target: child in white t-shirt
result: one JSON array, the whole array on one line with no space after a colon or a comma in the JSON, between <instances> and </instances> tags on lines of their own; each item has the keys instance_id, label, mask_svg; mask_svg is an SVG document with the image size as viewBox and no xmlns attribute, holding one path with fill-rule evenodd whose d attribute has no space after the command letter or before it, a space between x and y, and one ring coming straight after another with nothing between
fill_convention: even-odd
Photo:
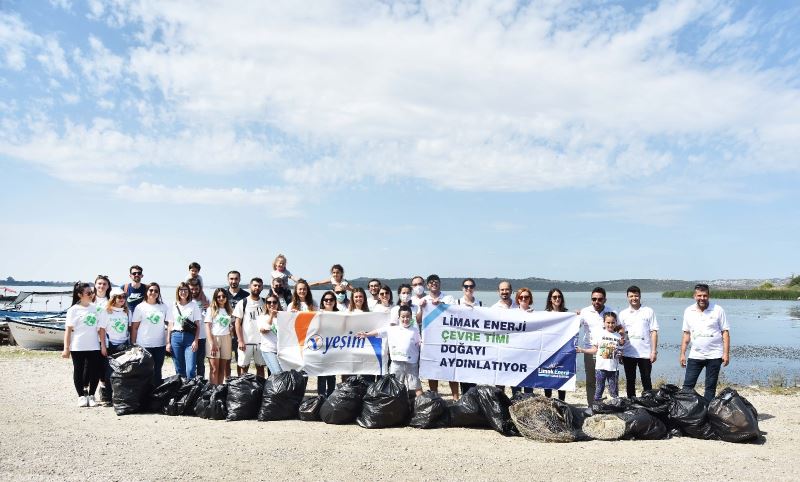
<instances>
[{"instance_id":1,"label":"child in white t-shirt","mask_svg":"<svg viewBox=\"0 0 800 482\"><path fill-rule=\"evenodd\" d=\"M409 306L403 305L399 307L399 325L390 325L382 329L365 332L360 332L356 335L360 338L375 336L387 338L391 360L390 373L395 375L400 382L405 384L408 389L415 390L417 396L422 395L421 383L419 379L419 362L421 341L419 332L415 326L411 324L412 314Z\"/></svg>"},{"instance_id":2,"label":"child in white t-shirt","mask_svg":"<svg viewBox=\"0 0 800 482\"><path fill-rule=\"evenodd\" d=\"M284 288L288 288L288 281L291 280L296 283L298 281L287 268L287 261L286 257L282 254L278 254L274 260L272 266L273 267L272 276L273 279L280 279Z\"/></svg>"},{"instance_id":3,"label":"child in white t-shirt","mask_svg":"<svg viewBox=\"0 0 800 482\"><path fill-rule=\"evenodd\" d=\"M596 354L595 361L595 370L596 386L594 400L599 401L602 397L606 382L608 382L608 391L612 398L618 398L618 370L624 339L617 331L617 315L613 312L607 312L604 316L604 330L593 339L591 348L586 349L577 347L575 352L580 353Z\"/></svg>"}]
</instances>

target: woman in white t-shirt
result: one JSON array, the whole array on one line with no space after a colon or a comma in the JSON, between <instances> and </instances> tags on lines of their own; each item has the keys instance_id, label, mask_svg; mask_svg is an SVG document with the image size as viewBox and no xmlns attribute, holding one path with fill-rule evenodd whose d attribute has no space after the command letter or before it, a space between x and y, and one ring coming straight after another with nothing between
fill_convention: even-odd
<instances>
[{"instance_id":1,"label":"woman in white t-shirt","mask_svg":"<svg viewBox=\"0 0 800 482\"><path fill-rule=\"evenodd\" d=\"M152 356L154 363L153 383L156 387L162 383L162 369L166 351L166 324L173 320L171 310L162 301L159 283L152 282L147 285L144 302L139 303L133 313L131 328L131 344L137 344L146 349Z\"/></svg>"},{"instance_id":2,"label":"woman in white t-shirt","mask_svg":"<svg viewBox=\"0 0 800 482\"><path fill-rule=\"evenodd\" d=\"M172 321L168 325L168 343L165 350L171 353L176 373L184 378L192 379L196 376L197 354L202 318L198 304L192 300L188 283L180 282L176 289L176 301L172 307Z\"/></svg>"},{"instance_id":3,"label":"woman in white t-shirt","mask_svg":"<svg viewBox=\"0 0 800 482\"><path fill-rule=\"evenodd\" d=\"M391 311L393 300L392 291L390 287L386 285L382 285L379 291L378 296L378 303L374 305L372 311L377 312L390 313Z\"/></svg>"},{"instance_id":4,"label":"woman in white t-shirt","mask_svg":"<svg viewBox=\"0 0 800 482\"><path fill-rule=\"evenodd\" d=\"M565 303L565 299L562 291L558 288L554 288L549 291L545 305L545 311L564 312L568 311ZM558 396L559 400L564 401L566 396L566 390L558 390ZM550 398L552 395L552 389L544 389L545 397Z\"/></svg>"},{"instance_id":5,"label":"woman in white t-shirt","mask_svg":"<svg viewBox=\"0 0 800 482\"><path fill-rule=\"evenodd\" d=\"M515 301L517 305L517 309L527 312L533 312L533 295L531 289L524 287L518 290L515 295ZM521 391L525 393L533 393L533 388L529 387L522 387L514 386L511 388L512 392L512 396L515 395Z\"/></svg>"},{"instance_id":6,"label":"woman in white t-shirt","mask_svg":"<svg viewBox=\"0 0 800 482\"><path fill-rule=\"evenodd\" d=\"M94 285L94 291L95 293L93 301L97 309L98 314L104 311L108 302L108 298L111 287L110 279L104 275L98 275L95 280Z\"/></svg>"},{"instance_id":7,"label":"woman in white t-shirt","mask_svg":"<svg viewBox=\"0 0 800 482\"><path fill-rule=\"evenodd\" d=\"M208 357L210 370L210 383L220 385L230 376L230 361L232 356L231 326L233 310L230 304L225 288L217 288L214 292L204 323L209 347Z\"/></svg>"},{"instance_id":8,"label":"woman in white t-shirt","mask_svg":"<svg viewBox=\"0 0 800 482\"><path fill-rule=\"evenodd\" d=\"M74 285L72 304L66 313L63 358L72 358L73 364L73 382L79 397L78 407L92 407L97 406L94 395L102 374L103 362L102 357L107 355L105 340L105 328L98 318L95 306L92 302L94 294L92 286L88 283L79 282Z\"/></svg>"},{"instance_id":9,"label":"woman in white t-shirt","mask_svg":"<svg viewBox=\"0 0 800 482\"><path fill-rule=\"evenodd\" d=\"M349 312L361 313L370 312L368 304L366 293L364 289L359 287L360 288L354 288L348 308Z\"/></svg>"},{"instance_id":10,"label":"woman in white t-shirt","mask_svg":"<svg viewBox=\"0 0 800 482\"><path fill-rule=\"evenodd\" d=\"M100 313L100 318L106 329L107 341L107 349L109 356L117 352L119 347L127 343L129 339L129 324L130 314L127 306L126 295L120 288L113 288L110 293L110 300L104 306ZM111 381L111 376L112 370L108 361L108 357L104 357L104 372L103 383L101 387L101 400L105 405L110 405L113 396Z\"/></svg>"},{"instance_id":11,"label":"woman in white t-shirt","mask_svg":"<svg viewBox=\"0 0 800 482\"><path fill-rule=\"evenodd\" d=\"M277 314L281 309L279 298L272 293L265 298L265 304L267 312L258 316L257 322L261 338L259 347L261 351L263 359L267 366L270 376L281 373L283 370L279 362L277 352L277 333L276 318Z\"/></svg>"},{"instance_id":12,"label":"woman in white t-shirt","mask_svg":"<svg viewBox=\"0 0 800 482\"><path fill-rule=\"evenodd\" d=\"M327 398L333 393L336 383L336 378L334 374L329 376L317 376L317 389L319 395L323 395ZM336 301L336 297L333 291L325 291L321 298L321 304L320 311L331 312L339 312Z\"/></svg>"},{"instance_id":13,"label":"woman in white t-shirt","mask_svg":"<svg viewBox=\"0 0 800 482\"><path fill-rule=\"evenodd\" d=\"M295 312L300 311L317 311L318 308L313 299L311 292L309 283L302 278L297 280L293 290L292 300L289 306L289 311Z\"/></svg>"}]
</instances>

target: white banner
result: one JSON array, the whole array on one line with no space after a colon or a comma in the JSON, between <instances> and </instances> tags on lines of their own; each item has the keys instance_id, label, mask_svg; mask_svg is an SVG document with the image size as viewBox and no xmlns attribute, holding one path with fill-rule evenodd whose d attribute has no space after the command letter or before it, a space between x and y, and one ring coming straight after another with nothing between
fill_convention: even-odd
<instances>
[{"instance_id":1,"label":"white banner","mask_svg":"<svg viewBox=\"0 0 800 482\"><path fill-rule=\"evenodd\" d=\"M576 362L575 349L579 328L579 318L575 313L511 310L441 304L427 307L423 315L422 346L420 366L420 378L477 383L482 384L533 387L567 390L575 390Z\"/></svg>"},{"instance_id":2,"label":"white banner","mask_svg":"<svg viewBox=\"0 0 800 482\"><path fill-rule=\"evenodd\" d=\"M318 376L348 374L382 375L386 373L387 361L384 351L384 340L377 337L360 339L354 335L361 331L369 331L383 328L388 325L389 313L359 313L321 312L279 312L277 318L278 354L281 365L284 369L304 370L309 376Z\"/></svg>"}]
</instances>

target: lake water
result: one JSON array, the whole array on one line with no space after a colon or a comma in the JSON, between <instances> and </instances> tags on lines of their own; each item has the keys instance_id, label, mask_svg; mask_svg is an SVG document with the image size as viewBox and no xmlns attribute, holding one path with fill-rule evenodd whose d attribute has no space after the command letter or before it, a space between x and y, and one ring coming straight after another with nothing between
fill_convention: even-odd
<instances>
[{"instance_id":1,"label":"lake water","mask_svg":"<svg viewBox=\"0 0 800 482\"><path fill-rule=\"evenodd\" d=\"M728 367L723 368L721 384L732 383L747 385L754 384L767 385L780 380L791 386L800 385L800 301L748 300L720 300L719 304L725 309L731 328L731 361ZM659 379L679 385L683 377L683 370L679 364L679 351L682 333L682 315L685 308L694 302L690 299L662 298L660 293L644 293L642 303L655 310L660 325L659 338L659 355L652 374L654 382ZM572 311L590 305L590 292L565 292L566 306ZM608 305L616 309L627 307L626 293L612 292L608 294ZM47 306L51 310L68 307L71 300L69 296L57 296L51 298ZM497 300L496 292L479 292L475 296L488 307ZM543 309L547 293L536 291L533 296L536 309ZM164 301L171 304L174 300L175 287L162 286ZM45 309L44 298L38 296L33 303L25 303L25 309ZM30 290L43 291L57 291L65 288L35 287L26 287ZM579 380L583 379L583 364L578 361ZM319 300L323 291L313 290L315 300ZM460 298L461 292L446 292ZM207 289L207 295L211 294L212 289Z\"/></svg>"}]
</instances>

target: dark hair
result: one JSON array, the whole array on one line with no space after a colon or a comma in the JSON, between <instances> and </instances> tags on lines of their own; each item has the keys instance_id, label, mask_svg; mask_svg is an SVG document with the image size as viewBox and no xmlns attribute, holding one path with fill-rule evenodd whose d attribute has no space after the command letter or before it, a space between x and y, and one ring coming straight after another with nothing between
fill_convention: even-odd
<instances>
[{"instance_id":1,"label":"dark hair","mask_svg":"<svg viewBox=\"0 0 800 482\"><path fill-rule=\"evenodd\" d=\"M602 294L605 299L607 297L606 292L607 291L603 288L598 286L598 287L593 288L592 292L590 293L598 293Z\"/></svg>"},{"instance_id":2,"label":"dark hair","mask_svg":"<svg viewBox=\"0 0 800 482\"><path fill-rule=\"evenodd\" d=\"M299 311L301 307L301 302L305 302L309 311L314 311L314 304L313 297L308 283L305 279L301 278L296 281L292 293L292 297L291 304L292 308ZM297 292L297 288L301 284L305 286L307 290L307 294L304 300L300 298Z\"/></svg>"},{"instance_id":3,"label":"dark hair","mask_svg":"<svg viewBox=\"0 0 800 482\"><path fill-rule=\"evenodd\" d=\"M185 282L181 282L177 285L176 289L176 293L175 298L176 303L180 303L180 295L179 293L182 288L189 290L189 294L187 296L187 300L190 301L193 299L189 285L190 283Z\"/></svg>"},{"instance_id":4,"label":"dark hair","mask_svg":"<svg viewBox=\"0 0 800 482\"><path fill-rule=\"evenodd\" d=\"M374 282L378 282L379 285L382 285L381 281L379 279L375 278L368 280L368 285Z\"/></svg>"},{"instance_id":5,"label":"dark hair","mask_svg":"<svg viewBox=\"0 0 800 482\"><path fill-rule=\"evenodd\" d=\"M271 298L273 298L277 300L277 311L282 311L282 307L280 302L280 298L275 294L268 294L265 298L264 300L265 302Z\"/></svg>"},{"instance_id":6,"label":"dark hair","mask_svg":"<svg viewBox=\"0 0 800 482\"><path fill-rule=\"evenodd\" d=\"M88 288L88 289L93 290L93 286L88 283L79 281L74 284L73 288L72 299L72 307L80 301L80 297L84 290Z\"/></svg>"},{"instance_id":7,"label":"dark hair","mask_svg":"<svg viewBox=\"0 0 800 482\"><path fill-rule=\"evenodd\" d=\"M390 306L393 302L393 293L391 289L388 285L383 284L380 289L382 291L386 291L389 295L389 304Z\"/></svg>"},{"instance_id":8,"label":"dark hair","mask_svg":"<svg viewBox=\"0 0 800 482\"><path fill-rule=\"evenodd\" d=\"M320 308L323 312L324 310L324 301L325 297L329 295L333 297L334 301L333 305L333 309L330 311L339 311L338 308L336 300L336 296L334 292L330 290L324 292L320 299Z\"/></svg>"},{"instance_id":9,"label":"dark hair","mask_svg":"<svg viewBox=\"0 0 800 482\"><path fill-rule=\"evenodd\" d=\"M262 278L258 277L255 277L250 280L250 284L252 284L254 281L257 282L263 286L263 282Z\"/></svg>"},{"instance_id":10,"label":"dark hair","mask_svg":"<svg viewBox=\"0 0 800 482\"><path fill-rule=\"evenodd\" d=\"M616 313L612 311L609 311L604 313L603 318L605 321L605 318L609 317L612 318L616 321L618 319Z\"/></svg>"},{"instance_id":11,"label":"dark hair","mask_svg":"<svg viewBox=\"0 0 800 482\"><path fill-rule=\"evenodd\" d=\"M565 312L567 311L565 299L563 293L560 289L556 288L552 288L548 293L546 302L545 311L553 311L552 299L552 295L556 292L560 294L562 298L562 302L560 312Z\"/></svg>"},{"instance_id":12,"label":"dark hair","mask_svg":"<svg viewBox=\"0 0 800 482\"><path fill-rule=\"evenodd\" d=\"M141 266L137 265L132 265L129 269L129 274L135 269L139 270L139 271L143 272L143 268Z\"/></svg>"},{"instance_id":13,"label":"dark hair","mask_svg":"<svg viewBox=\"0 0 800 482\"><path fill-rule=\"evenodd\" d=\"M359 309L361 309L365 312L369 312L369 305L367 296L365 290L359 287L358 288L354 288L352 293L350 297L349 311L353 311L355 308L354 295L357 293L361 293L364 298L363 306Z\"/></svg>"},{"instance_id":14,"label":"dark hair","mask_svg":"<svg viewBox=\"0 0 800 482\"><path fill-rule=\"evenodd\" d=\"M159 284L155 282L152 282L146 285L146 293L151 287L155 287L158 289L158 293L157 304L162 304L163 302L162 298L161 297L161 289ZM145 303L147 299L147 294L145 294Z\"/></svg>"},{"instance_id":15,"label":"dark hair","mask_svg":"<svg viewBox=\"0 0 800 482\"><path fill-rule=\"evenodd\" d=\"M695 285L694 290L694 291L698 291L708 293L710 293L710 289L708 284L703 283L699 283Z\"/></svg>"},{"instance_id":16,"label":"dark hair","mask_svg":"<svg viewBox=\"0 0 800 482\"><path fill-rule=\"evenodd\" d=\"M195 262L191 262L188 268L190 269L195 268L193 269L201 270L201 267L199 263Z\"/></svg>"},{"instance_id":17,"label":"dark hair","mask_svg":"<svg viewBox=\"0 0 800 482\"><path fill-rule=\"evenodd\" d=\"M462 285L467 282L469 281L470 282L474 285L476 285L476 283L474 279L472 278L466 278L462 280ZM476 287L477 289L477 286Z\"/></svg>"},{"instance_id":18,"label":"dark hair","mask_svg":"<svg viewBox=\"0 0 800 482\"><path fill-rule=\"evenodd\" d=\"M338 269L339 270L344 274L345 271L342 265L338 264L334 264L331 268L330 270L331 274L334 270Z\"/></svg>"},{"instance_id":19,"label":"dark hair","mask_svg":"<svg viewBox=\"0 0 800 482\"><path fill-rule=\"evenodd\" d=\"M641 295L641 291L639 287L634 285L632 285L627 288L626 293L635 293Z\"/></svg>"},{"instance_id":20,"label":"dark hair","mask_svg":"<svg viewBox=\"0 0 800 482\"><path fill-rule=\"evenodd\" d=\"M407 305L401 305L398 309L398 319L401 312L406 312L413 313L411 307Z\"/></svg>"},{"instance_id":21,"label":"dark hair","mask_svg":"<svg viewBox=\"0 0 800 482\"><path fill-rule=\"evenodd\" d=\"M436 274L432 274L428 276L426 280L426 284L427 284L433 281L437 281L441 282L441 281L440 277Z\"/></svg>"},{"instance_id":22,"label":"dark hair","mask_svg":"<svg viewBox=\"0 0 800 482\"><path fill-rule=\"evenodd\" d=\"M397 305L401 305L400 294L400 293L403 288L408 288L409 292L413 292L410 284L406 283L401 283L398 287L397 291L398 295L398 298ZM415 278L412 278L412 282L413 280ZM409 302L410 304L410 299Z\"/></svg>"},{"instance_id":23,"label":"dark hair","mask_svg":"<svg viewBox=\"0 0 800 482\"><path fill-rule=\"evenodd\" d=\"M232 270L228 272L228 276L232 275L230 274L235 274L239 276L241 279L241 273L239 271L235 270Z\"/></svg>"},{"instance_id":24,"label":"dark hair","mask_svg":"<svg viewBox=\"0 0 800 482\"><path fill-rule=\"evenodd\" d=\"M413 284L414 280L418 278L424 282L425 280L426 279L421 276L417 275L413 277L412 277L410 281L410 284Z\"/></svg>"},{"instance_id":25,"label":"dark hair","mask_svg":"<svg viewBox=\"0 0 800 482\"><path fill-rule=\"evenodd\" d=\"M97 283L97 281L101 279L105 280L108 285L106 292L106 296L108 299L112 286L111 282L108 276L104 275L97 275L94 282ZM97 294L95 291L95 298Z\"/></svg>"},{"instance_id":26,"label":"dark hair","mask_svg":"<svg viewBox=\"0 0 800 482\"><path fill-rule=\"evenodd\" d=\"M187 281L186 282L187 284L192 286L196 285L201 287L202 289L202 284L199 279L200 278L191 278Z\"/></svg>"}]
</instances>

